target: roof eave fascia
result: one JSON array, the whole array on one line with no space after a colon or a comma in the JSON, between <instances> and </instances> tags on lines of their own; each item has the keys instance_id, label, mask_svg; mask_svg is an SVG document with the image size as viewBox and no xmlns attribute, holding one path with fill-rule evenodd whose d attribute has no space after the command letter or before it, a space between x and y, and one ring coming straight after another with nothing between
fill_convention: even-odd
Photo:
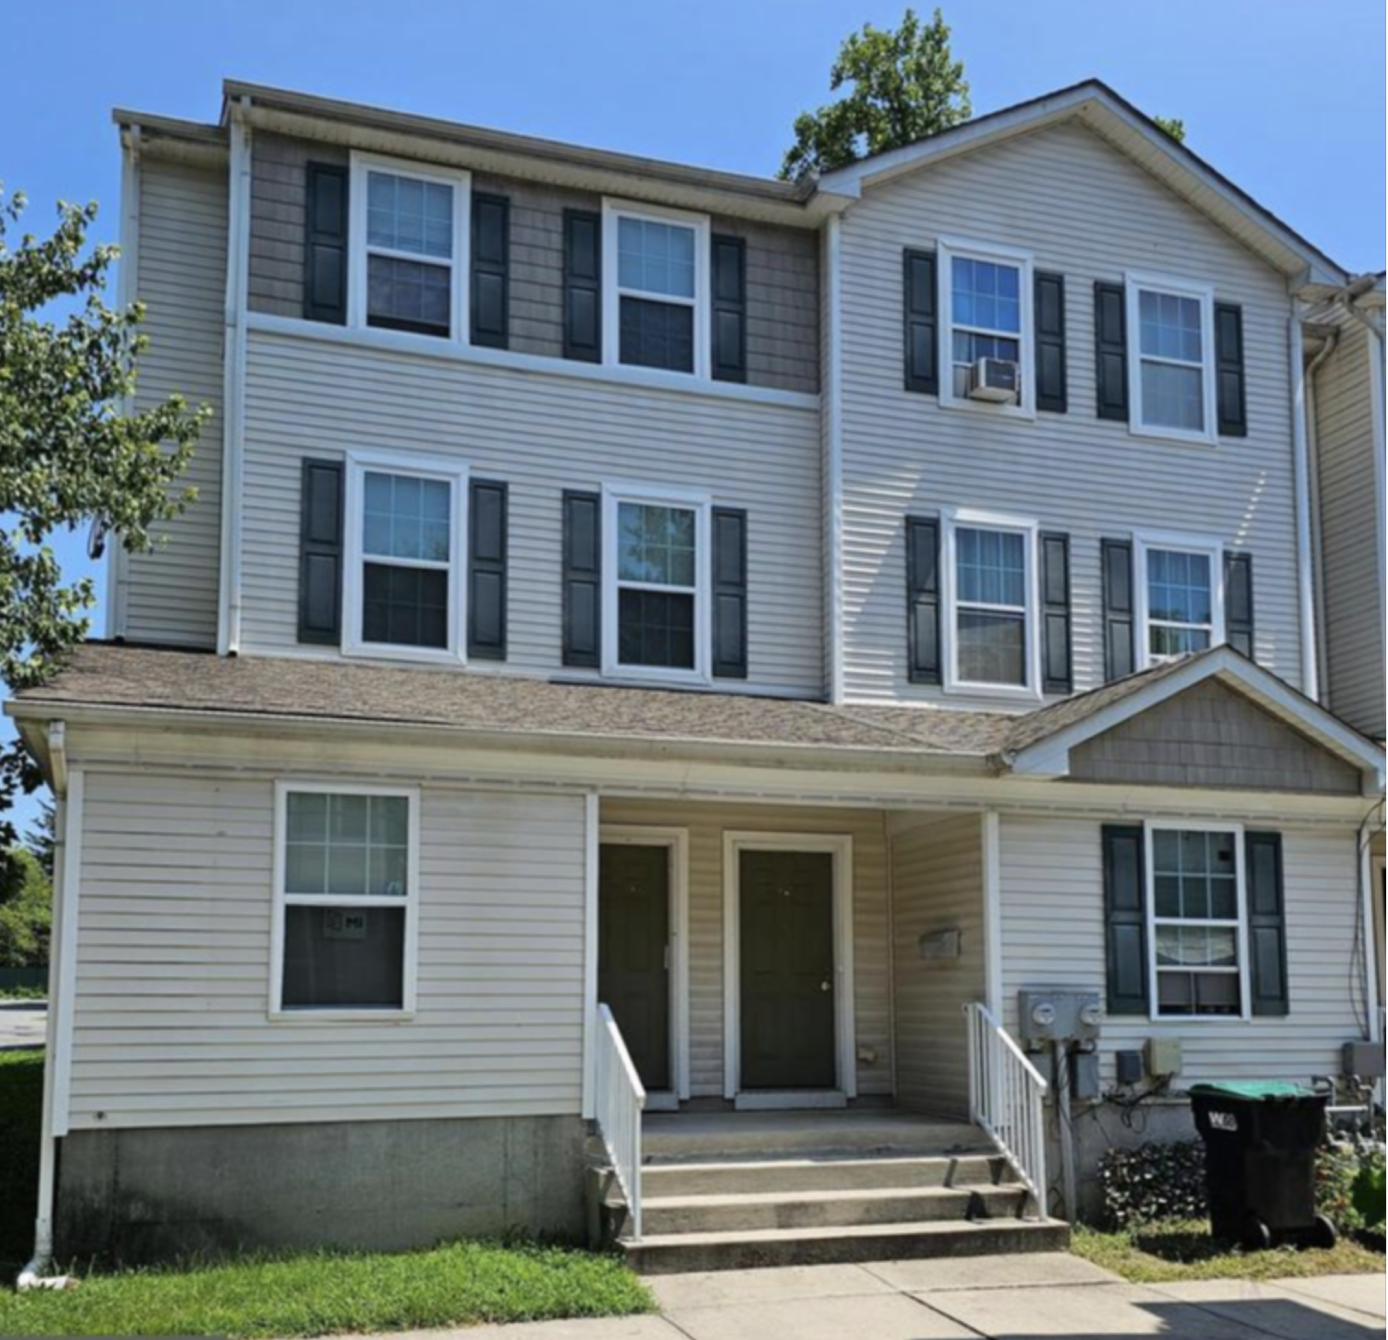
<instances>
[{"instance_id":1,"label":"roof eave fascia","mask_svg":"<svg viewBox=\"0 0 1388 1340\"><path fill-rule=\"evenodd\" d=\"M228 160L228 145L226 132L221 126L189 121L116 107L111 113L112 121L119 129L123 142L129 143L132 132L138 133L140 155L204 167L224 166Z\"/></svg>"},{"instance_id":2,"label":"roof eave fascia","mask_svg":"<svg viewBox=\"0 0 1388 1340\"><path fill-rule=\"evenodd\" d=\"M1298 236L1191 152L1173 140L1141 114L1097 82L1089 82L963 124L924 141L862 161L825 175L820 188L853 196L923 166L936 163L1027 133L1077 118L1108 139L1120 127L1161 150L1195 184L1213 193L1225 208L1243 217L1270 241L1263 257L1283 273L1292 292L1312 284L1328 284L1341 287L1349 281L1349 273ZM1228 225L1210 210L1204 211L1228 231ZM1192 208L1202 208L1192 199Z\"/></svg>"},{"instance_id":3,"label":"roof eave fascia","mask_svg":"<svg viewBox=\"0 0 1388 1340\"><path fill-rule=\"evenodd\" d=\"M1385 785L1384 749L1364 737L1263 669L1223 647L1195 659L1153 683L1046 738L1015 751L1005 751L1001 759L1014 775L1048 779L1069 777L1071 750L1211 677L1238 688L1265 709L1360 770L1364 797L1381 796Z\"/></svg>"},{"instance_id":4,"label":"roof eave fascia","mask_svg":"<svg viewBox=\"0 0 1388 1340\"><path fill-rule=\"evenodd\" d=\"M848 207L850 199L817 191L813 182L790 184L571 145L229 80L224 83L224 121L234 104L242 105L247 123L253 128L405 157L416 157L457 167L538 181L614 197L642 200L709 213L718 213L816 229L825 217Z\"/></svg>"},{"instance_id":5,"label":"roof eave fascia","mask_svg":"<svg viewBox=\"0 0 1388 1340\"><path fill-rule=\"evenodd\" d=\"M393 740L437 742L441 731L473 750L521 751L537 756L553 754L596 758L654 758L668 761L713 762L795 770L837 769L874 773L935 773L982 776L997 775L997 759L983 753L936 753L923 747L886 749L619 735L598 736L571 732L482 731L438 722L414 723L377 719L327 718L302 715L225 710L213 711L32 699L6 701L4 711L22 731L60 717L71 727L148 728L175 731L218 732L234 726L239 733L262 733L276 737L320 738L348 733L359 737L388 732Z\"/></svg>"}]
</instances>

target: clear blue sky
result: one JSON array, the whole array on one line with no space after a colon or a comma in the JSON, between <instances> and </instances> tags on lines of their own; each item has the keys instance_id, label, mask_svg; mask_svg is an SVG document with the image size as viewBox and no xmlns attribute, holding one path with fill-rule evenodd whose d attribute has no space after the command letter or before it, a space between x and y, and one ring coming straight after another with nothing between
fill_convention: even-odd
<instances>
[{"instance_id":1,"label":"clear blue sky","mask_svg":"<svg viewBox=\"0 0 1388 1340\"><path fill-rule=\"evenodd\" d=\"M773 174L798 111L827 100L827 74L841 39L864 22L893 26L904 5L836 0L711 0L680 6L648 0L556 0L495 6L466 0L122 0L10 4L3 26L8 94L0 123L0 179L30 194L32 225L45 224L57 197L102 202L107 236L114 241L119 174L118 145L108 112L115 105L210 121L218 116L220 79L230 76L521 132L745 172ZM983 113L1093 75L1102 78L1145 111L1184 118L1190 146L1342 264L1357 271L1383 269L1385 229L1385 5L1377 0L1149 0L1143 5L1106 0L958 0L944 7L971 83L974 109ZM79 539L59 546L74 571L87 569Z\"/></svg>"}]
</instances>

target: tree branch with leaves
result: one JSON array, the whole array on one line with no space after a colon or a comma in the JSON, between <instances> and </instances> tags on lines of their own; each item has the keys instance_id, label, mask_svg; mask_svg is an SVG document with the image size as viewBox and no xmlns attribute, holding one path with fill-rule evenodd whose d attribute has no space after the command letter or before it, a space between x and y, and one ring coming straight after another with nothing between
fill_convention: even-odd
<instances>
[{"instance_id":1,"label":"tree branch with leaves","mask_svg":"<svg viewBox=\"0 0 1388 1340\"><path fill-rule=\"evenodd\" d=\"M786 153L779 176L796 181L837 169L862 158L923 139L968 119L973 114L962 62L955 60L950 46L951 31L937 8L930 23L925 23L908 7L899 28L880 30L868 24L845 40L830 72L830 92L849 87L844 96L814 111L803 112L794 122L795 143Z\"/></svg>"},{"instance_id":2,"label":"tree branch with leaves","mask_svg":"<svg viewBox=\"0 0 1388 1340\"><path fill-rule=\"evenodd\" d=\"M192 411L177 394L137 413L132 410L139 357L148 345L139 302L113 311L101 298L119 249L109 245L88 246L88 231L97 218L97 205L58 204L59 225L47 239L25 232L12 244L27 203L21 193L6 197L0 187L0 679L13 692L44 682L88 633L95 594L91 579L65 580L50 543L55 534L100 522L130 552L147 551L157 544L156 528L195 501L195 489L177 487L211 411L205 406ZM40 781L33 763L16 743L0 757L0 848L14 844L15 832L6 816L19 789L32 790ZM52 312L75 305L64 319Z\"/></svg>"}]
</instances>

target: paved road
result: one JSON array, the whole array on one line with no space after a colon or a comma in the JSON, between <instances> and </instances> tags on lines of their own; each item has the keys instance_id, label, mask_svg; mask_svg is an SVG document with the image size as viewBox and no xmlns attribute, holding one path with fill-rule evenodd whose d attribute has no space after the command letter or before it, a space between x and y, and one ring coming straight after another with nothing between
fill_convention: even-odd
<instances>
[{"instance_id":1,"label":"paved road","mask_svg":"<svg viewBox=\"0 0 1388 1340\"><path fill-rule=\"evenodd\" d=\"M649 1282L664 1310L664 1316L528 1324L416 1333L417 1340L707 1340L1013 1340L1116 1340L1120 1337L1162 1337L1179 1340L1381 1340L1385 1327L1383 1275L1342 1276L1253 1284L1234 1280L1138 1287L1067 1254L1036 1254L1010 1257L947 1259L655 1277Z\"/></svg>"},{"instance_id":2,"label":"paved road","mask_svg":"<svg viewBox=\"0 0 1388 1340\"><path fill-rule=\"evenodd\" d=\"M40 1047L44 1046L47 1008L44 1001L0 1001L0 1050Z\"/></svg>"}]
</instances>

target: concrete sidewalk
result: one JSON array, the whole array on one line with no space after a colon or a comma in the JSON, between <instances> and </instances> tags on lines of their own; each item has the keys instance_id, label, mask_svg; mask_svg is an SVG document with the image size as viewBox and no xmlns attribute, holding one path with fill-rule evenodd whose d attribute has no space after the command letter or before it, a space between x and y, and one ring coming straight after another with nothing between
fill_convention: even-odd
<instances>
[{"instance_id":1,"label":"concrete sidewalk","mask_svg":"<svg viewBox=\"0 0 1388 1340\"><path fill-rule=\"evenodd\" d=\"M43 1000L26 1000L22 1001L0 1001L0 1050L11 1050L41 1048L45 1043L47 1004Z\"/></svg>"},{"instance_id":2,"label":"concrete sidewalk","mask_svg":"<svg viewBox=\"0 0 1388 1340\"><path fill-rule=\"evenodd\" d=\"M1120 1337L1166 1337L1177 1340L1377 1340L1385 1330L1384 1276L1338 1276L1257 1284L1229 1280L1153 1286L1132 1285L1069 1254L1028 1255L820 1266L656 1277L648 1282L664 1310L663 1316L543 1323L415 1333L416 1340L735 1340L1040 1340L1116 1340Z\"/></svg>"}]
</instances>

